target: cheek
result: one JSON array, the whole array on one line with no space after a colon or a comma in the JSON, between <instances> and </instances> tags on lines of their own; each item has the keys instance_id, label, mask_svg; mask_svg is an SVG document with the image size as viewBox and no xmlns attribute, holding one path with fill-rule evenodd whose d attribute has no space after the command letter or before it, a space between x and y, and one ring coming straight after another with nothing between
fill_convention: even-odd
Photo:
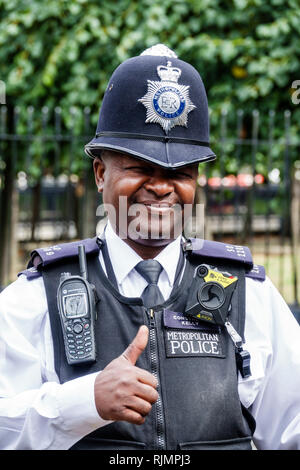
<instances>
[{"instance_id":1,"label":"cheek","mask_svg":"<svg viewBox=\"0 0 300 470\"><path fill-rule=\"evenodd\" d=\"M177 183L176 187L176 191L177 193L180 197L183 204L192 204L194 200L196 189L196 182L192 181L187 183L188 182Z\"/></svg>"},{"instance_id":2,"label":"cheek","mask_svg":"<svg viewBox=\"0 0 300 470\"><path fill-rule=\"evenodd\" d=\"M143 180L139 177L135 177L128 175L124 175L124 173L119 171L111 171L107 176L104 181L103 198L104 202L110 202L115 204L113 205L118 205L118 199L121 195L127 197L130 203L130 199L141 186L143 184Z\"/></svg>"}]
</instances>

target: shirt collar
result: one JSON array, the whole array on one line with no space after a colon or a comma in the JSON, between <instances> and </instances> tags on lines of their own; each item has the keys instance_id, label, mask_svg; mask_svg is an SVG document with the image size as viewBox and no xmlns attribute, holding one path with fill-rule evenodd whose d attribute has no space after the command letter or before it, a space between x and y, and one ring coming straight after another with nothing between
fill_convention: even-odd
<instances>
[{"instance_id":1,"label":"shirt collar","mask_svg":"<svg viewBox=\"0 0 300 470\"><path fill-rule=\"evenodd\" d=\"M167 245L155 258L161 264L167 275L170 286L173 286L178 263L180 254L181 244L181 236L180 236L172 242Z\"/></svg>"},{"instance_id":2,"label":"shirt collar","mask_svg":"<svg viewBox=\"0 0 300 470\"><path fill-rule=\"evenodd\" d=\"M108 220L105 230L105 237L107 244L107 248L112 265L118 284L122 284L124 280L135 267L143 259L116 234ZM170 286L173 285L180 253L181 245L181 238L180 236L165 247L155 258L161 264L167 275Z\"/></svg>"}]
</instances>

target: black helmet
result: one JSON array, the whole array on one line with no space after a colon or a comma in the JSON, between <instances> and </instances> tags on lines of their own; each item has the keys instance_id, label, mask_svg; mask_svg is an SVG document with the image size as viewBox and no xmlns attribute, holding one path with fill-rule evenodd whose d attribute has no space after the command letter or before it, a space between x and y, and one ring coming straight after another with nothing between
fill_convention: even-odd
<instances>
[{"instance_id":1,"label":"black helmet","mask_svg":"<svg viewBox=\"0 0 300 470\"><path fill-rule=\"evenodd\" d=\"M96 135L85 147L86 154L92 157L100 156L103 149L116 151L149 161L167 168L176 168L198 162L210 161L216 158L209 146L209 122L207 98L202 80L198 72L189 64L178 59L174 52L165 46L160 44L143 52L140 56L129 59L124 62L116 69L111 77L104 96L97 127Z\"/></svg>"}]
</instances>

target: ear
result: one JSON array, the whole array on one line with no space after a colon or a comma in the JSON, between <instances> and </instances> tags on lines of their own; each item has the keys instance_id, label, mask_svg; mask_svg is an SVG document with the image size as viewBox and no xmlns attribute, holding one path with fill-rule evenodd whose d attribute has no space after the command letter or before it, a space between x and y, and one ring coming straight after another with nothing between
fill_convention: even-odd
<instances>
[{"instance_id":1,"label":"ear","mask_svg":"<svg viewBox=\"0 0 300 470\"><path fill-rule=\"evenodd\" d=\"M98 157L96 157L93 161L93 165L95 180L98 190L99 193L103 192L104 181L104 177L105 167L103 160L102 160Z\"/></svg>"}]
</instances>

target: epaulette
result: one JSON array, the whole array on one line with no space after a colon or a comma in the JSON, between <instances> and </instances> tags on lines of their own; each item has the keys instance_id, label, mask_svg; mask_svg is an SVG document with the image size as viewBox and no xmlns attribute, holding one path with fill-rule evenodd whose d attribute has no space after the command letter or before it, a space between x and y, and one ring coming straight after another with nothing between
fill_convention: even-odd
<instances>
[{"instance_id":1,"label":"epaulette","mask_svg":"<svg viewBox=\"0 0 300 470\"><path fill-rule=\"evenodd\" d=\"M242 263L245 268L245 275L254 279L262 281L265 280L265 271L263 266L255 265L254 266L251 252L249 248L245 246L235 245L213 241L194 238L185 241L184 248L186 251L190 251L193 255L197 255L203 258L209 258L221 260L227 260Z\"/></svg>"},{"instance_id":2,"label":"epaulette","mask_svg":"<svg viewBox=\"0 0 300 470\"><path fill-rule=\"evenodd\" d=\"M245 275L246 277L254 279L254 280L263 281L266 279L266 274L264 266L255 264L252 269L252 270L245 273Z\"/></svg>"},{"instance_id":3,"label":"epaulette","mask_svg":"<svg viewBox=\"0 0 300 470\"><path fill-rule=\"evenodd\" d=\"M42 275L41 269L45 266L56 263L58 260L65 259L63 260L69 259L78 255L78 245L83 244L85 248L86 255L99 252L99 247L97 243L97 237L95 237L91 239L90 238L83 240L51 246L44 248L40 248L36 249L31 252L31 257L26 269L18 273L18 277L22 274L26 276L29 281Z\"/></svg>"},{"instance_id":4,"label":"epaulette","mask_svg":"<svg viewBox=\"0 0 300 470\"><path fill-rule=\"evenodd\" d=\"M18 278L20 275L24 275L26 276L28 280L32 280L41 276L42 275L41 271L38 271L37 268L33 267L29 268L28 268L22 271L17 274Z\"/></svg>"}]
</instances>

